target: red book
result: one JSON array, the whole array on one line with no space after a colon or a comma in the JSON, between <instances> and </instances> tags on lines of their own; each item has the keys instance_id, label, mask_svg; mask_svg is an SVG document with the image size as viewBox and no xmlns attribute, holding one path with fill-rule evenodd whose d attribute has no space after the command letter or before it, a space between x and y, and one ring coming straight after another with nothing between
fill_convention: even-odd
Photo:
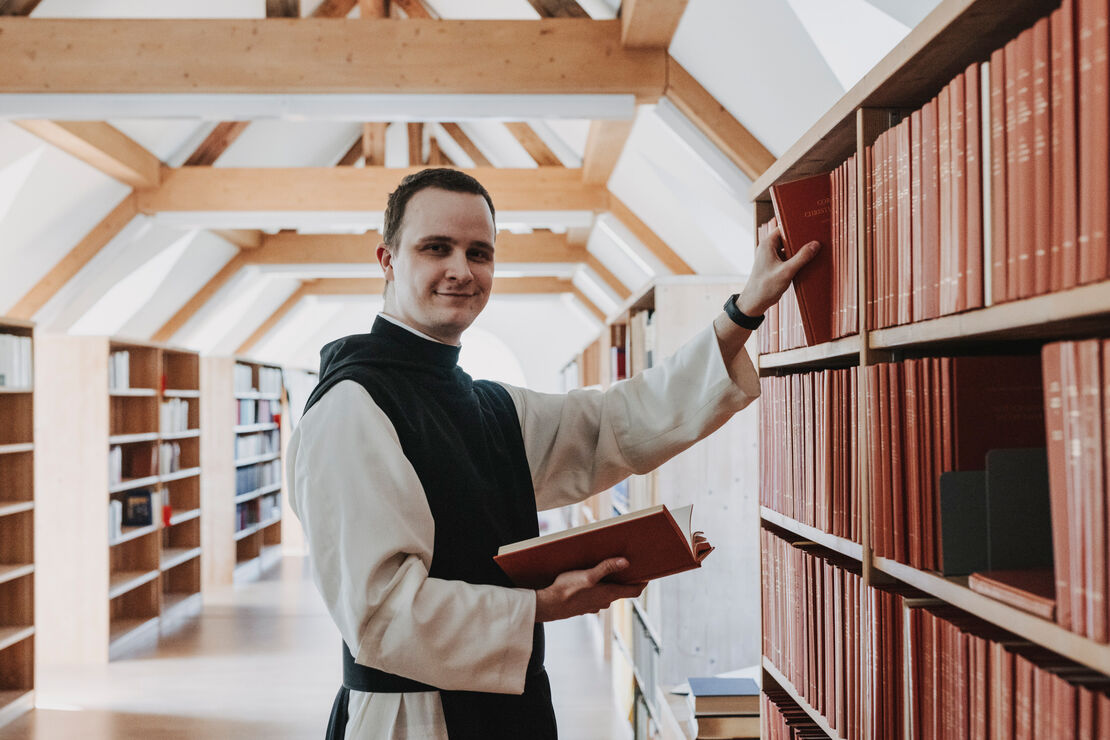
<instances>
[{"instance_id":1,"label":"red book","mask_svg":"<svg viewBox=\"0 0 1110 740\"><path fill-rule=\"evenodd\" d=\"M952 280L955 271L952 242L953 204L952 162L951 153L951 83L938 94L938 135L940 206L940 287L938 311L940 315L951 313L954 306L953 284Z\"/></svg>"},{"instance_id":2,"label":"red book","mask_svg":"<svg viewBox=\"0 0 1110 740\"><path fill-rule=\"evenodd\" d=\"M1028 29L1017 36L1016 57L1016 128L1015 132L1017 181L1017 192L1015 201L1017 212L1016 231L1012 232L1014 250L1010 254L1012 269L1016 263L1017 276L1016 297L1027 297L1033 294L1035 285L1034 274L1034 213L1036 209L1036 184L1033 157L1034 132L1033 115L1033 61L1034 49L1032 29Z\"/></svg>"},{"instance_id":3,"label":"red book","mask_svg":"<svg viewBox=\"0 0 1110 740\"><path fill-rule=\"evenodd\" d=\"M911 205L910 243L911 259L912 287L911 304L913 321L924 320L924 284L923 280L924 262L924 252L922 247L923 235L923 206L922 199L923 175L922 171L923 163L923 108L911 113L910 123L911 133L910 157L911 179L910 185Z\"/></svg>"},{"instance_id":4,"label":"red book","mask_svg":"<svg viewBox=\"0 0 1110 740\"><path fill-rule=\"evenodd\" d=\"M897 252L898 256L898 324L907 324L913 320L912 307L912 287L913 283L912 260L912 249L911 146L912 136L910 118L902 120L897 129L898 171L898 188L897 192L898 230Z\"/></svg>"},{"instance_id":5,"label":"red book","mask_svg":"<svg viewBox=\"0 0 1110 740\"><path fill-rule=\"evenodd\" d=\"M1071 629L1071 595L1069 583L1069 544L1067 455L1065 441L1062 378L1061 364L1062 358L1060 342L1044 345L1042 352L1042 369L1050 495L1054 560L1054 579L1056 602L1056 621L1066 629Z\"/></svg>"},{"instance_id":6,"label":"red book","mask_svg":"<svg viewBox=\"0 0 1110 740\"><path fill-rule=\"evenodd\" d=\"M801 313L807 343L811 346L831 341L833 309L832 299L831 198L830 174L826 173L772 186L770 192L777 221L782 231L784 247L787 256L792 257L808 242L815 240L821 243L822 247L808 264L800 270L793 280Z\"/></svg>"},{"instance_id":7,"label":"red book","mask_svg":"<svg viewBox=\"0 0 1110 740\"><path fill-rule=\"evenodd\" d=\"M990 61L991 141L991 202L990 207L991 229L991 299L994 304L1007 300L1007 208L1007 158L1005 76L1004 52L1000 49L992 53Z\"/></svg>"},{"instance_id":8,"label":"red book","mask_svg":"<svg viewBox=\"0 0 1110 740\"><path fill-rule=\"evenodd\" d=\"M869 457L874 461L880 453L880 438L883 429L880 415L881 397L879 385L881 365L866 366L866 391ZM879 556L886 556L882 545L881 526L882 517L881 513L883 497L880 487L880 466L877 462L868 466L869 488L871 499L869 533L871 549Z\"/></svg>"},{"instance_id":9,"label":"red book","mask_svg":"<svg viewBox=\"0 0 1110 740\"><path fill-rule=\"evenodd\" d=\"M1056 602L1055 579L1053 569L1046 568L1025 570L998 570L970 574L967 584L971 590L1049 620L1054 619Z\"/></svg>"},{"instance_id":10,"label":"red book","mask_svg":"<svg viewBox=\"0 0 1110 740\"><path fill-rule=\"evenodd\" d=\"M849 217L848 222L848 266L849 304L847 328L847 334L854 334L859 332L859 293L858 238L859 222L856 216L856 208L858 193L858 182L859 176L857 155L852 155L849 160L847 191Z\"/></svg>"},{"instance_id":11,"label":"red book","mask_svg":"<svg viewBox=\"0 0 1110 740\"><path fill-rule=\"evenodd\" d=\"M899 323L898 305L900 292L898 258L899 249L898 238L898 182L897 129L893 128L884 133L885 141L885 176L886 234L885 260L887 279L886 307L887 317L887 326L893 326Z\"/></svg>"},{"instance_id":12,"label":"red book","mask_svg":"<svg viewBox=\"0 0 1110 740\"><path fill-rule=\"evenodd\" d=\"M886 238L885 165L885 135L881 134L875 142L872 155L874 219L873 229L872 250L873 277L875 301L874 315L875 321L874 328L882 328L888 326L886 313L887 297L887 286L885 260Z\"/></svg>"},{"instance_id":13,"label":"red book","mask_svg":"<svg viewBox=\"0 0 1110 740\"><path fill-rule=\"evenodd\" d=\"M1050 15L1050 28L1052 40L1052 72L1051 89L1052 103L1051 126L1052 148L1051 155L1053 198L1051 211L1053 220L1050 258L1052 290L1066 289L1077 284L1078 259L1077 244L1078 233L1077 108L1074 4L1072 0L1063 0L1059 9Z\"/></svg>"},{"instance_id":14,"label":"red book","mask_svg":"<svg viewBox=\"0 0 1110 740\"><path fill-rule=\"evenodd\" d=\"M493 559L518 587L542 588L551 584L559 574L567 571L591 568L607 558L625 557L630 565L607 580L619 583L637 583L697 568L713 548L690 529L691 505L670 512L664 504L620 516L601 520L563 531L502 546Z\"/></svg>"},{"instance_id":15,"label":"red book","mask_svg":"<svg viewBox=\"0 0 1110 740\"><path fill-rule=\"evenodd\" d=\"M1078 254L1079 260L1079 282L1084 283L1104 279L1107 273L1107 231L1110 214L1110 145L1107 138L1110 122L1108 91L1110 87L1110 40L1108 36L1108 7L1105 0L1077 0L1076 5L1078 27L1078 56L1079 187L1080 197Z\"/></svg>"},{"instance_id":16,"label":"red book","mask_svg":"<svg viewBox=\"0 0 1110 740\"><path fill-rule=\"evenodd\" d=\"M997 448L1044 447L1044 415L1040 360L1036 355L1004 357L959 357L951 359L952 417L950 444L954 454L953 467L944 470L970 471L984 469L986 451Z\"/></svg>"},{"instance_id":17,"label":"red book","mask_svg":"<svg viewBox=\"0 0 1110 740\"><path fill-rule=\"evenodd\" d=\"M965 149L967 202L965 252L965 309L981 308L983 304L983 222L984 209L983 196L982 133L981 125L983 113L981 109L982 99L980 64L974 63L965 71Z\"/></svg>"},{"instance_id":18,"label":"red book","mask_svg":"<svg viewBox=\"0 0 1110 740\"><path fill-rule=\"evenodd\" d=\"M921 453L919 460L918 489L916 497L919 513L918 521L921 569L930 569L934 567L934 544L935 540L934 521L933 493L937 478L935 472L934 420L933 410L935 402L932 386L931 360L922 359L913 361L916 366L917 397L919 412L919 441Z\"/></svg>"},{"instance_id":19,"label":"red book","mask_svg":"<svg viewBox=\"0 0 1110 740\"><path fill-rule=\"evenodd\" d=\"M875 148L873 144L864 150L865 196L866 210L864 255L867 267L865 276L867 281L867 303L865 307L867 325L869 329L878 328L877 315L877 295L875 225L877 207L874 182L875 178Z\"/></svg>"},{"instance_id":20,"label":"red book","mask_svg":"<svg viewBox=\"0 0 1110 740\"><path fill-rule=\"evenodd\" d=\"M1078 634L1088 634L1086 610L1086 571L1084 563L1088 546L1084 530L1090 525L1082 504L1080 492L1083 484L1082 470L1082 433L1078 353L1075 341L1060 343L1061 360L1060 369L1063 399L1064 438L1067 478L1067 519L1069 548L1067 561L1071 588L1071 629Z\"/></svg>"},{"instance_id":21,"label":"red book","mask_svg":"<svg viewBox=\"0 0 1110 740\"><path fill-rule=\"evenodd\" d=\"M908 451L904 444L905 411L904 406L904 390L902 382L903 369L901 363L890 363L885 366L888 376L890 412L890 492L891 510L890 514L892 555L898 562L907 563L906 541L905 498L906 494L905 479L905 461Z\"/></svg>"},{"instance_id":22,"label":"red book","mask_svg":"<svg viewBox=\"0 0 1110 740\"><path fill-rule=\"evenodd\" d=\"M1050 163L1050 133L1049 84L1050 37L1048 17L1043 17L1033 26L1032 41L1033 50L1032 59L1033 179L1033 192L1036 204L1052 203L1052 183ZM1033 294L1043 294L1050 289L1051 268L1049 251L1052 235L1052 220L1051 209L1042 206L1033 208Z\"/></svg>"},{"instance_id":23,"label":"red book","mask_svg":"<svg viewBox=\"0 0 1110 740\"><path fill-rule=\"evenodd\" d=\"M968 197L968 176L966 113L966 80L963 74L956 76L952 82L949 102L951 119L950 125L951 189L950 258L951 280L949 291L950 312L960 312L967 309L966 298L967 293L966 282L967 256L969 246L967 241Z\"/></svg>"},{"instance_id":24,"label":"red book","mask_svg":"<svg viewBox=\"0 0 1110 740\"><path fill-rule=\"evenodd\" d=\"M1019 212L1022 207L1019 183L1017 131L1018 126L1017 103L1019 57L1017 40L1015 38L1004 46L1004 103L1006 127L1006 184L1007 218L1005 250L1006 266L1005 271L1006 279L1005 300L1013 300L1020 297L1017 257L1019 252Z\"/></svg>"},{"instance_id":25,"label":"red book","mask_svg":"<svg viewBox=\"0 0 1110 740\"><path fill-rule=\"evenodd\" d=\"M901 363L903 378L904 404L904 432L905 448L908 453L905 457L905 488L907 544L907 563L916 568L921 569L921 510L919 497L920 459L922 444L919 434L919 419L917 389L917 370L918 360L910 359Z\"/></svg>"},{"instance_id":26,"label":"red book","mask_svg":"<svg viewBox=\"0 0 1110 740\"><path fill-rule=\"evenodd\" d=\"M1033 733L1033 675L1034 667L1028 658L1020 654L1014 656L1014 740L1034 740Z\"/></svg>"},{"instance_id":27,"label":"red book","mask_svg":"<svg viewBox=\"0 0 1110 740\"><path fill-rule=\"evenodd\" d=\"M936 318L939 314L940 206L938 99L934 98L922 108L922 192L921 196L922 218L922 240L921 245L923 269L923 319Z\"/></svg>"},{"instance_id":28,"label":"red book","mask_svg":"<svg viewBox=\"0 0 1110 740\"><path fill-rule=\"evenodd\" d=\"M988 675L989 671L988 660L988 640L977 636L970 636L970 660L971 692L969 709L970 729L970 740L989 740L990 736L988 730L989 706Z\"/></svg>"},{"instance_id":29,"label":"red book","mask_svg":"<svg viewBox=\"0 0 1110 740\"><path fill-rule=\"evenodd\" d=\"M878 453L879 485L875 491L878 497L879 529L879 541L881 545L881 555L885 557L893 557L892 506L892 462L893 452L891 448L892 410L889 376L886 365L878 365L879 425L880 423L878 438L879 442Z\"/></svg>"},{"instance_id":30,"label":"red book","mask_svg":"<svg viewBox=\"0 0 1110 740\"><path fill-rule=\"evenodd\" d=\"M1077 342L1078 378L1080 400L1082 486L1076 491L1083 499L1085 531L1083 543L1085 547L1087 614L1087 635L1100 643L1108 640L1107 608L1107 579L1106 492L1102 467L1105 453L1102 434L1103 415L1102 408L1102 346L1098 339Z\"/></svg>"}]
</instances>

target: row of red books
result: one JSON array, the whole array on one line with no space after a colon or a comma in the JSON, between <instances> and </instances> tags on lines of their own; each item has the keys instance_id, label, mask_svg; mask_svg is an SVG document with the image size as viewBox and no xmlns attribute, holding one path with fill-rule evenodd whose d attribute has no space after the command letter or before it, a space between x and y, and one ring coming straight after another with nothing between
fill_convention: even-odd
<instances>
[{"instance_id":1,"label":"row of red books","mask_svg":"<svg viewBox=\"0 0 1110 740\"><path fill-rule=\"evenodd\" d=\"M861 619L860 594L863 587L857 563L826 554L809 545L795 546L764 528L760 532L761 542L763 653L791 683L802 698L826 718L830 727L847 740L862 738L864 702L868 694L867 677L861 672L860 651ZM886 697L876 696L870 701L883 702Z\"/></svg>"},{"instance_id":2,"label":"row of red books","mask_svg":"<svg viewBox=\"0 0 1110 740\"><path fill-rule=\"evenodd\" d=\"M989 738L1013 738L1021 740L1067 740L1110 737L1110 695L1106 694L1107 678L1041 648L1018 640L1007 632L945 604L926 608L909 608L906 612L906 671L910 685L908 714L913 737L923 740L985 740Z\"/></svg>"},{"instance_id":3,"label":"row of red books","mask_svg":"<svg viewBox=\"0 0 1110 740\"><path fill-rule=\"evenodd\" d=\"M853 367L761 379L761 402L759 406L760 439L783 441L780 445L766 444L760 445L760 504L801 522L855 542L861 539L856 433L857 415L857 373Z\"/></svg>"},{"instance_id":4,"label":"row of red books","mask_svg":"<svg viewBox=\"0 0 1110 740\"><path fill-rule=\"evenodd\" d=\"M821 242L822 248L795 280L796 291L781 301L782 309L773 308L762 333L766 336L764 352L774 352L820 343L858 333L858 289L856 197L857 177L856 159L854 155L830 173L773 187L771 193L776 214L784 214L775 220L781 228L784 242L784 256L791 256L812 239ZM771 229L772 223L768 222L757 229L757 237L761 241Z\"/></svg>"},{"instance_id":5,"label":"row of red books","mask_svg":"<svg viewBox=\"0 0 1110 740\"><path fill-rule=\"evenodd\" d=\"M1110 340L1091 339L1047 344L1042 351L1046 432L1047 440L1057 621L1063 627L1101 642L1107 642L1110 617L1110 594L1107 535L1110 525L1110 488L1106 483L1110 466Z\"/></svg>"},{"instance_id":6,"label":"row of red books","mask_svg":"<svg viewBox=\"0 0 1110 740\"><path fill-rule=\"evenodd\" d=\"M988 449L1043 447L1045 438L1040 361L1036 355L1020 356L947 357L914 359L867 367L867 419L871 508L870 536L873 553L922 569L939 569L942 555L940 551L939 478L942 472L983 470Z\"/></svg>"},{"instance_id":7,"label":"row of red books","mask_svg":"<svg viewBox=\"0 0 1110 740\"><path fill-rule=\"evenodd\" d=\"M788 693L781 688L764 687L760 700L761 736L764 740L827 740L827 736L808 714L794 703Z\"/></svg>"}]
</instances>

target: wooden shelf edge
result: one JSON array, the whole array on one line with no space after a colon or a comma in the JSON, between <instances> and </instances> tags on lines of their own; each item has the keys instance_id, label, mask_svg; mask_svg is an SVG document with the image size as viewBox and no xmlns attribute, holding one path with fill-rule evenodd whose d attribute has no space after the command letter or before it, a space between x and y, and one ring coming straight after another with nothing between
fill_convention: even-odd
<instances>
[{"instance_id":1,"label":"wooden shelf edge","mask_svg":"<svg viewBox=\"0 0 1110 740\"><path fill-rule=\"evenodd\" d=\"M266 422L266 423L262 423L242 425L237 425L233 428L233 432L237 434L250 433L273 430L280 428L277 422Z\"/></svg>"},{"instance_id":2,"label":"wooden shelf edge","mask_svg":"<svg viewBox=\"0 0 1110 740\"><path fill-rule=\"evenodd\" d=\"M235 504L243 503L271 493L280 492L282 484L274 483L237 496L235 497Z\"/></svg>"},{"instance_id":3,"label":"wooden shelf edge","mask_svg":"<svg viewBox=\"0 0 1110 740\"><path fill-rule=\"evenodd\" d=\"M191 429L186 431L165 433L161 435L161 439L166 440L173 440L193 438L200 436L200 429Z\"/></svg>"},{"instance_id":4,"label":"wooden shelf edge","mask_svg":"<svg viewBox=\"0 0 1110 740\"><path fill-rule=\"evenodd\" d=\"M818 345L759 355L759 369L785 368L810 364L828 360L850 358L855 355L858 359L861 345L860 335L856 334Z\"/></svg>"},{"instance_id":5,"label":"wooden shelf edge","mask_svg":"<svg viewBox=\"0 0 1110 740\"><path fill-rule=\"evenodd\" d=\"M832 740L843 740L830 726L825 717L809 704L800 694L786 677L778 670L767 656L763 656L762 661L763 669L791 698Z\"/></svg>"},{"instance_id":6,"label":"wooden shelf edge","mask_svg":"<svg viewBox=\"0 0 1110 740\"><path fill-rule=\"evenodd\" d=\"M109 436L108 441L109 445L114 445L138 443L145 442L158 441L160 435L156 432L150 432L148 433L122 434Z\"/></svg>"},{"instance_id":7,"label":"wooden shelf edge","mask_svg":"<svg viewBox=\"0 0 1110 740\"><path fill-rule=\"evenodd\" d=\"M33 386L0 386L0 395L11 395L32 394L34 390Z\"/></svg>"},{"instance_id":8,"label":"wooden shelf edge","mask_svg":"<svg viewBox=\"0 0 1110 740\"><path fill-rule=\"evenodd\" d=\"M184 511L171 515L170 522L170 526L174 526L191 520L201 516L201 509L199 508Z\"/></svg>"},{"instance_id":9,"label":"wooden shelf edge","mask_svg":"<svg viewBox=\"0 0 1110 740\"><path fill-rule=\"evenodd\" d=\"M161 550L160 570L164 572L196 558L201 555L201 546L189 548L169 548Z\"/></svg>"},{"instance_id":10,"label":"wooden shelf edge","mask_svg":"<svg viewBox=\"0 0 1110 740\"><path fill-rule=\"evenodd\" d=\"M34 510L34 501L21 501L23 502L0 503L0 517L12 515Z\"/></svg>"},{"instance_id":11,"label":"wooden shelf edge","mask_svg":"<svg viewBox=\"0 0 1110 740\"><path fill-rule=\"evenodd\" d=\"M155 569L146 571L123 571L110 575L108 596L109 602L158 578L161 570Z\"/></svg>"},{"instance_id":12,"label":"wooden shelf edge","mask_svg":"<svg viewBox=\"0 0 1110 740\"><path fill-rule=\"evenodd\" d=\"M15 580L34 573L35 567L33 563L25 564L9 565L11 564L0 565L0 583L4 583L10 581Z\"/></svg>"},{"instance_id":13,"label":"wooden shelf edge","mask_svg":"<svg viewBox=\"0 0 1110 740\"><path fill-rule=\"evenodd\" d=\"M153 398L157 396L157 391L153 388L129 388L125 389L109 389L109 397L146 397Z\"/></svg>"},{"instance_id":14,"label":"wooden shelf edge","mask_svg":"<svg viewBox=\"0 0 1110 740\"><path fill-rule=\"evenodd\" d=\"M200 390L180 389L168 389L162 392L163 397L172 398L200 398Z\"/></svg>"},{"instance_id":15,"label":"wooden shelf edge","mask_svg":"<svg viewBox=\"0 0 1110 740\"><path fill-rule=\"evenodd\" d=\"M159 615L149 617L113 619L109 628L109 660L113 660L127 653L132 641L140 640L147 636L156 639L160 619Z\"/></svg>"},{"instance_id":16,"label":"wooden shelf edge","mask_svg":"<svg viewBox=\"0 0 1110 740\"><path fill-rule=\"evenodd\" d=\"M109 541L109 547L115 546L156 532L158 531L158 523L153 523L149 525L138 527L124 527L120 537Z\"/></svg>"},{"instance_id":17,"label":"wooden shelf edge","mask_svg":"<svg viewBox=\"0 0 1110 740\"><path fill-rule=\"evenodd\" d=\"M863 556L862 545L828 533L798 521L765 507L760 506L760 517L764 521L787 530L846 556L862 562Z\"/></svg>"},{"instance_id":18,"label":"wooden shelf edge","mask_svg":"<svg viewBox=\"0 0 1110 740\"><path fill-rule=\"evenodd\" d=\"M244 458L240 460L235 460L235 467L244 467L248 465L256 464L273 461L280 458L280 452L274 452L261 455Z\"/></svg>"},{"instance_id":19,"label":"wooden shelf edge","mask_svg":"<svg viewBox=\"0 0 1110 740\"><path fill-rule=\"evenodd\" d=\"M935 574L922 571L886 558L874 557L873 564L876 569L899 580L1025 639L1042 646L1071 660L1094 669L1104 674L1110 674L1110 644L1103 644L1064 629L1055 623L1017 609L973 591L961 584Z\"/></svg>"},{"instance_id":20,"label":"wooden shelf edge","mask_svg":"<svg viewBox=\"0 0 1110 740\"><path fill-rule=\"evenodd\" d=\"M0 454L13 454L33 451L34 447L34 443L19 443L15 444L10 444L0 445Z\"/></svg>"},{"instance_id":21,"label":"wooden shelf edge","mask_svg":"<svg viewBox=\"0 0 1110 740\"><path fill-rule=\"evenodd\" d=\"M654 307L654 292L658 278L649 281L637 289L632 291L631 295L612 313L606 317L606 326L616 323L626 315L635 310L642 310Z\"/></svg>"},{"instance_id":22,"label":"wooden shelf edge","mask_svg":"<svg viewBox=\"0 0 1110 740\"><path fill-rule=\"evenodd\" d=\"M35 635L35 627L31 625L22 626L4 627L0 628L0 650L6 649Z\"/></svg>"},{"instance_id":23,"label":"wooden shelf edge","mask_svg":"<svg viewBox=\"0 0 1110 740\"><path fill-rule=\"evenodd\" d=\"M164 474L158 477L160 482L170 482L199 475L202 469L198 466L196 467L186 468L170 473Z\"/></svg>"},{"instance_id":24,"label":"wooden shelf edge","mask_svg":"<svg viewBox=\"0 0 1110 740\"><path fill-rule=\"evenodd\" d=\"M10 690L8 691L0 691L0 728L34 708L34 690Z\"/></svg>"},{"instance_id":25,"label":"wooden shelf edge","mask_svg":"<svg viewBox=\"0 0 1110 740\"><path fill-rule=\"evenodd\" d=\"M156 485L159 481L159 476L155 475L141 478L125 480L113 485L109 486L108 493L117 493L144 487Z\"/></svg>"}]
</instances>

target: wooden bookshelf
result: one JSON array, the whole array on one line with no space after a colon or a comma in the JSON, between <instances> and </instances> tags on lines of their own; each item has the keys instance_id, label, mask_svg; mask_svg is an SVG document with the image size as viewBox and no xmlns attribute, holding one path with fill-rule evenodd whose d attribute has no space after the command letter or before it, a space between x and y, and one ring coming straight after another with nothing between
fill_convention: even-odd
<instances>
[{"instance_id":1,"label":"wooden bookshelf","mask_svg":"<svg viewBox=\"0 0 1110 740\"><path fill-rule=\"evenodd\" d=\"M919 108L969 64L987 59L991 53L1059 5L1056 1L945 0L753 185L749 194L756 202L757 225L769 219L768 189L772 184L831 170L872 144L898 114ZM761 375L775 375L858 364L858 468L868 470L866 395L866 367L901 357L1010 351L1021 353L1036 352L1044 342L1081 337L1110 336L1110 280L890 328L870 329L865 311L861 310L861 334L825 344L760 356ZM969 590L965 578L943 576L875 555L870 545L868 524L872 514L867 474L859 479L863 543L852 543L761 506L761 526L778 534L781 529L860 562L864 585L911 587L1076 663L1110 676L1110 646L1064 629L1056 624ZM855 207L858 223L859 307L868 306L868 264L864 240L869 206L861 186ZM770 659L763 657L764 678L781 686L830 737L836 737L826 721L788 681ZM876 737L875 730L864 723L864 737ZM778 439L762 439L761 444L778 444ZM866 630L867 618L861 618L861 629ZM862 617L868 605L860 603Z\"/></svg>"},{"instance_id":2,"label":"wooden bookshelf","mask_svg":"<svg viewBox=\"0 0 1110 740\"><path fill-rule=\"evenodd\" d=\"M44 507L40 539L44 541L42 579L52 587L40 590L45 608L40 611L40 632L51 639L40 655L42 662L52 664L105 662L157 641L162 627L160 620L166 604L199 595L200 528L202 514L199 488L201 431L199 357L195 352L153 344L100 337L45 335L39 344L36 383L41 389L42 413L36 412L36 433L42 447L36 469ZM112 501L126 512L129 498L150 493L149 519L113 529ZM192 562L173 559L183 549L195 550ZM99 482L87 470L109 470L109 477ZM69 428L81 429L81 434L66 434ZM88 615L74 621L71 614Z\"/></svg>"},{"instance_id":3,"label":"wooden bookshelf","mask_svg":"<svg viewBox=\"0 0 1110 740\"><path fill-rule=\"evenodd\" d=\"M34 704L36 632L36 553L35 524L38 517L34 476L35 456L34 412L35 396L33 377L18 377L6 378L0 386L0 490L0 726L30 709ZM31 340L31 354L34 346L34 326L29 323L0 317L0 333Z\"/></svg>"},{"instance_id":4,"label":"wooden bookshelf","mask_svg":"<svg viewBox=\"0 0 1110 740\"><path fill-rule=\"evenodd\" d=\"M775 666L768 658L764 657L762 663L765 674L764 680L766 681L768 677L780 688L787 693L798 707L802 709L819 728L832 740L843 740L841 736L830 727L825 717L809 703L793 685Z\"/></svg>"}]
</instances>

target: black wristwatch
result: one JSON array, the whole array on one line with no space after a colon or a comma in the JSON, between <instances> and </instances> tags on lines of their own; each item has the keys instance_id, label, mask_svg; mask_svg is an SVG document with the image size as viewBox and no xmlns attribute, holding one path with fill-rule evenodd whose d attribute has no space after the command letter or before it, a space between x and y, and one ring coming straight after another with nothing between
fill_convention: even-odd
<instances>
[{"instance_id":1,"label":"black wristwatch","mask_svg":"<svg viewBox=\"0 0 1110 740\"><path fill-rule=\"evenodd\" d=\"M734 323L743 328L753 331L757 329L764 322L765 315L760 315L755 317L749 316L742 312L736 305L736 300L740 294L733 294L726 300L723 308L725 312Z\"/></svg>"}]
</instances>

